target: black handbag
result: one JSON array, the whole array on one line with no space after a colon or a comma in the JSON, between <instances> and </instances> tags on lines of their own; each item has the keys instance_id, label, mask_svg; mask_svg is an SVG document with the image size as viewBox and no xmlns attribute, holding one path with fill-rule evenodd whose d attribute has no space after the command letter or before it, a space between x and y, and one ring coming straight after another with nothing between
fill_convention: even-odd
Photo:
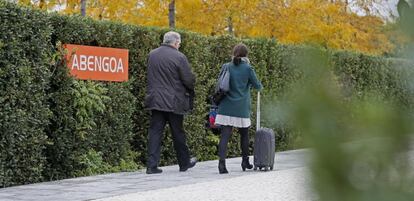
<instances>
[{"instance_id":1,"label":"black handbag","mask_svg":"<svg viewBox=\"0 0 414 201\"><path fill-rule=\"evenodd\" d=\"M212 102L216 105L220 105L218 104L225 98L226 94L227 93L220 90L219 90L217 91L213 94L211 98Z\"/></svg>"}]
</instances>

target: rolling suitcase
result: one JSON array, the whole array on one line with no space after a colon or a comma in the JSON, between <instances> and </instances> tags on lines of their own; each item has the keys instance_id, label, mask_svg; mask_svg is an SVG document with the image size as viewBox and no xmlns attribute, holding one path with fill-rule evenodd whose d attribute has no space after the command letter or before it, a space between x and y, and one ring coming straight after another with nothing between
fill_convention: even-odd
<instances>
[{"instance_id":1,"label":"rolling suitcase","mask_svg":"<svg viewBox=\"0 0 414 201\"><path fill-rule=\"evenodd\" d=\"M260 169L261 171L263 167L265 171L272 170L273 170L274 166L275 152L275 135L273 130L269 128L261 128L260 125L260 92L258 92L257 101L257 122L255 138L254 143L254 170Z\"/></svg>"}]
</instances>

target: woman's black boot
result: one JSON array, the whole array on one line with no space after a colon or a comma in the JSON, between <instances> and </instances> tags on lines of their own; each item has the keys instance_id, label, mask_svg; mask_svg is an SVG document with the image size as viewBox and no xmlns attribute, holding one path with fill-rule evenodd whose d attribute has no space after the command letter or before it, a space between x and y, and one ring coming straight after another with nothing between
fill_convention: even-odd
<instances>
[{"instance_id":1,"label":"woman's black boot","mask_svg":"<svg viewBox=\"0 0 414 201\"><path fill-rule=\"evenodd\" d=\"M226 168L225 160L219 160L219 166L218 164L219 173L222 174L227 174L228 172Z\"/></svg>"},{"instance_id":2,"label":"woman's black boot","mask_svg":"<svg viewBox=\"0 0 414 201\"><path fill-rule=\"evenodd\" d=\"M245 171L247 169L252 169L253 167L253 165L249 163L249 157L243 157L242 160L241 166L243 171Z\"/></svg>"}]
</instances>

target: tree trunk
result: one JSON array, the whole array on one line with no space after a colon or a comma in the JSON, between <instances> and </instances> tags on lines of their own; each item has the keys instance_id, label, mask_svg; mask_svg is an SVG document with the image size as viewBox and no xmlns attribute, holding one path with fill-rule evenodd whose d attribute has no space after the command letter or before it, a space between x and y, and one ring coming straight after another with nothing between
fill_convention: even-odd
<instances>
[{"instance_id":1,"label":"tree trunk","mask_svg":"<svg viewBox=\"0 0 414 201\"><path fill-rule=\"evenodd\" d=\"M169 26L171 29L175 29L175 0L171 0L170 4L169 5Z\"/></svg>"},{"instance_id":2,"label":"tree trunk","mask_svg":"<svg viewBox=\"0 0 414 201\"><path fill-rule=\"evenodd\" d=\"M228 28L229 34L233 36L234 35L233 26L232 17L228 17Z\"/></svg>"},{"instance_id":3,"label":"tree trunk","mask_svg":"<svg viewBox=\"0 0 414 201\"><path fill-rule=\"evenodd\" d=\"M40 0L39 3L39 8L42 9L48 9L46 8L46 4L45 0Z\"/></svg>"},{"instance_id":4,"label":"tree trunk","mask_svg":"<svg viewBox=\"0 0 414 201\"><path fill-rule=\"evenodd\" d=\"M81 14L82 16L86 16L86 0L81 0Z\"/></svg>"},{"instance_id":5,"label":"tree trunk","mask_svg":"<svg viewBox=\"0 0 414 201\"><path fill-rule=\"evenodd\" d=\"M349 0L345 0L343 1L344 5L344 12L351 12L349 4L350 3Z\"/></svg>"}]
</instances>

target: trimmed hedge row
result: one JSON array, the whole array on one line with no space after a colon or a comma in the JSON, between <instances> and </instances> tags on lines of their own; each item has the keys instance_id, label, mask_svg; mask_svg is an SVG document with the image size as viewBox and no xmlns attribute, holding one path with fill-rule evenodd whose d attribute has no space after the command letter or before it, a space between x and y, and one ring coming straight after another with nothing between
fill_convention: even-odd
<instances>
[{"instance_id":1,"label":"trimmed hedge row","mask_svg":"<svg viewBox=\"0 0 414 201\"><path fill-rule=\"evenodd\" d=\"M64 60L58 59L53 68L50 92L50 101L53 114L48 132L48 137L53 143L46 148L46 155L48 162L48 169L45 173L48 179L58 179L86 175L85 171L98 164L88 161L91 153L97 152L99 156L106 163L101 167L112 166L119 166L122 160L128 163L135 163L131 157L132 152L129 143L133 136L133 122L132 117L135 110L136 99L132 92L132 82L122 83L83 81L75 81L68 74ZM118 28L109 23L104 23L99 26L88 18L69 18L52 14L50 23L53 28L50 42L59 49L61 44L66 43L90 45L97 45L96 38L105 33L106 35L101 36L102 46L118 47L116 43L127 43L129 38L125 37L129 30L119 31L119 41L110 41L110 33L101 29L109 30ZM58 50L59 59L65 52ZM50 51L56 52L55 48ZM101 173L97 171L91 173Z\"/></svg>"},{"instance_id":2,"label":"trimmed hedge row","mask_svg":"<svg viewBox=\"0 0 414 201\"><path fill-rule=\"evenodd\" d=\"M27 9L21 9L0 0L0 186L5 186L37 182L43 180L43 171L46 165L45 158L43 154L47 139L45 131L49 123L51 112L47 103L48 97L46 91L48 90L50 79L50 69L48 68L51 55L50 39L52 28L49 22L49 16L43 13L37 12L33 12Z\"/></svg>"},{"instance_id":3,"label":"trimmed hedge row","mask_svg":"<svg viewBox=\"0 0 414 201\"><path fill-rule=\"evenodd\" d=\"M147 28L114 22L96 21L78 16L63 16L29 10L0 0L0 167L0 182L2 187L20 184L116 171L134 170L145 165L146 155L147 129L149 120L149 113L145 111L143 103L146 85L146 59L150 50L159 46L166 29ZM295 63L304 52L302 47L281 45L272 40L262 39L237 39L229 37L206 37L193 33L180 31L183 40L181 51L186 54L197 77L195 108L193 112L185 118L185 127L188 134L188 143L193 154L202 160L216 159L219 136L212 133L204 128L205 119L208 109L208 97L211 93L220 67L223 62L229 61L232 47L239 42L247 44L251 51L249 56L254 67L265 88L263 94L265 107L274 101L278 100L301 75ZM392 60L346 52L333 52L331 60L336 74L350 96L362 96L366 90L377 90L386 97L394 97L408 107L413 107L412 96L405 90L407 86L397 80L408 74L392 69L396 64L403 65L402 70L414 66L411 62ZM62 55L61 45L66 43L129 49L129 73L130 81L123 83L84 81L75 80L69 76ZM262 125L274 128L277 132L277 147L281 150L295 147L294 142L300 140L300 134L296 133L287 125L282 125L270 118L265 118ZM168 129L163 144L161 165L174 164L176 159L171 136ZM233 135L229 145L229 156L239 156L238 135ZM255 119L255 97L252 106L252 119ZM255 129L253 125L251 132L251 138Z\"/></svg>"}]
</instances>

